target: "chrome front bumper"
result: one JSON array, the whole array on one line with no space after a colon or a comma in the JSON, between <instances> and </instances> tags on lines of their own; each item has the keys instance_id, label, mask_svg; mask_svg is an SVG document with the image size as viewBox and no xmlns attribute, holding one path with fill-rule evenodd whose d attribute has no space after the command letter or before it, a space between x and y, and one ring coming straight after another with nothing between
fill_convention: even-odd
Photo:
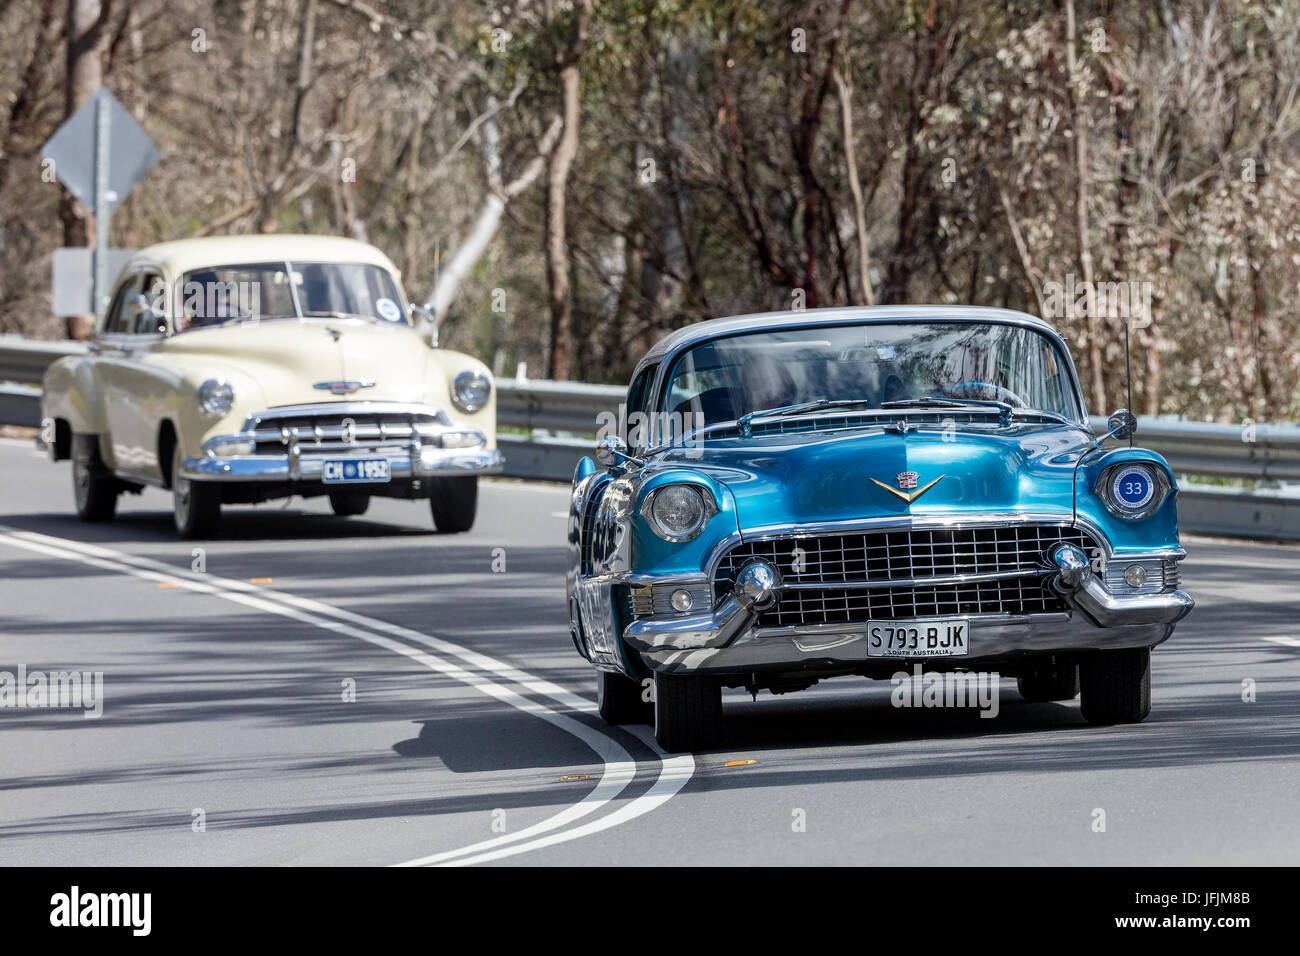
<instances>
[{"instance_id":1,"label":"chrome front bumper","mask_svg":"<svg viewBox=\"0 0 1300 956\"><path fill-rule=\"evenodd\" d=\"M236 482L273 482L320 481L326 460L367 459L382 458L388 460L390 477L398 479L443 476L489 474L501 471L503 460L500 450L482 448L460 449L442 449L426 447L396 452L391 449L346 454L302 455L291 452L280 455L213 456L183 459L181 475L189 480Z\"/></svg>"},{"instance_id":2,"label":"chrome front bumper","mask_svg":"<svg viewBox=\"0 0 1300 956\"><path fill-rule=\"evenodd\" d=\"M487 447L488 438L481 429L454 424L440 409L429 405L386 402L340 402L276 407L249 415L240 433L213 436L203 443L203 456L183 459L180 476L191 480L230 482L321 482L326 461L383 459L388 462L389 481L448 475L476 475L501 471L503 460L500 451Z\"/></svg>"},{"instance_id":3,"label":"chrome front bumper","mask_svg":"<svg viewBox=\"0 0 1300 956\"><path fill-rule=\"evenodd\" d=\"M726 596L714 610L704 613L636 620L623 630L624 641L653 669L673 673L740 673L762 669L848 671L869 664L886 666L918 659L905 657L869 657L865 623L778 628L756 628L759 610L744 594ZM1072 653L1132 647L1152 647L1168 639L1174 627L1195 605L1184 590L1130 596L1111 594L1091 570L1081 569L1073 577L1059 572L1051 583L1071 607L1068 611L1015 617L1009 614L953 615L969 621L968 655L925 659L936 667L968 667L1007 657Z\"/></svg>"}]
</instances>

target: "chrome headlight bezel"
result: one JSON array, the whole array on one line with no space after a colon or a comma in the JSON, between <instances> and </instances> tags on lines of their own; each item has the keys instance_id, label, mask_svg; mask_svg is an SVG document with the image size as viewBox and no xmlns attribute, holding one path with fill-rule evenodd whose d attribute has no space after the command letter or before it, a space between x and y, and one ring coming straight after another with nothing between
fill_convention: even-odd
<instances>
[{"instance_id":1,"label":"chrome headlight bezel","mask_svg":"<svg viewBox=\"0 0 1300 956\"><path fill-rule=\"evenodd\" d=\"M221 418L228 414L234 406L234 395L233 388L229 382L220 378L211 378L203 382L196 391L197 401L201 412L205 415L212 418Z\"/></svg>"},{"instance_id":2,"label":"chrome headlight bezel","mask_svg":"<svg viewBox=\"0 0 1300 956\"><path fill-rule=\"evenodd\" d=\"M478 370L466 369L457 374L452 382L451 397L454 405L463 412L474 413L485 407L491 395L492 382L489 376Z\"/></svg>"},{"instance_id":3,"label":"chrome headlight bezel","mask_svg":"<svg viewBox=\"0 0 1300 956\"><path fill-rule=\"evenodd\" d=\"M1172 485L1165 470L1154 462L1129 460L1107 466L1099 475L1094 490L1109 513L1124 520L1137 520L1148 517L1158 510L1171 490ZM1145 478L1147 493L1135 500L1124 498L1122 485L1126 475L1138 474Z\"/></svg>"},{"instance_id":4,"label":"chrome headlight bezel","mask_svg":"<svg viewBox=\"0 0 1300 956\"><path fill-rule=\"evenodd\" d=\"M717 506L712 494L706 487L688 482L674 482L657 487L647 494L640 508L640 513L654 534L664 540L677 543L688 542L699 536L709 521L718 511ZM656 508L656 503L661 501L662 496L669 491L675 492L683 491L693 494L697 501L697 517L688 527L676 528L666 526Z\"/></svg>"}]
</instances>

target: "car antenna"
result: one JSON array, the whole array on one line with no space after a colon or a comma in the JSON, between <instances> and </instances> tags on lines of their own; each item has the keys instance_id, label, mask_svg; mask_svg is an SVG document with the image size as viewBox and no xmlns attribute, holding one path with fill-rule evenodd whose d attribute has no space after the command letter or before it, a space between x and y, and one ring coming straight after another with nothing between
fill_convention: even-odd
<instances>
[{"instance_id":1,"label":"car antenna","mask_svg":"<svg viewBox=\"0 0 1300 956\"><path fill-rule=\"evenodd\" d=\"M1127 406L1130 411L1133 407L1131 373L1130 338L1130 316L1125 313L1125 346L1126 370ZM1133 448L1133 436L1130 432L1129 439L1129 447Z\"/></svg>"}]
</instances>

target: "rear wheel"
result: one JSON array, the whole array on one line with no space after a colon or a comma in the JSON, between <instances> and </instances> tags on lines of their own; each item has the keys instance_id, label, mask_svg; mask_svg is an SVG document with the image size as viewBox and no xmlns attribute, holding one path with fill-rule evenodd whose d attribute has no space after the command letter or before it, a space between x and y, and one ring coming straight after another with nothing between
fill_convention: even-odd
<instances>
[{"instance_id":1,"label":"rear wheel","mask_svg":"<svg viewBox=\"0 0 1300 956\"><path fill-rule=\"evenodd\" d=\"M1080 666L1081 692L1081 711L1084 718L1094 724L1136 723L1146 718L1150 712L1150 650L1145 647L1101 652L1083 660Z\"/></svg>"},{"instance_id":2,"label":"rear wheel","mask_svg":"<svg viewBox=\"0 0 1300 956\"><path fill-rule=\"evenodd\" d=\"M430 501L432 516L436 529L442 533L457 533L469 531L473 526L476 515L478 491L478 476L436 477L430 479Z\"/></svg>"},{"instance_id":3,"label":"rear wheel","mask_svg":"<svg viewBox=\"0 0 1300 956\"><path fill-rule=\"evenodd\" d=\"M214 483L190 480L181 476L181 465L183 457L178 444L173 453L171 476L174 510L174 523L178 534L185 539L210 537L218 530L221 514L221 488Z\"/></svg>"},{"instance_id":4,"label":"rear wheel","mask_svg":"<svg viewBox=\"0 0 1300 956\"><path fill-rule=\"evenodd\" d=\"M643 689L641 684L622 675L598 670L598 712L605 722L612 725L639 724L648 724L653 722L653 706L651 702L643 699Z\"/></svg>"},{"instance_id":5,"label":"rear wheel","mask_svg":"<svg viewBox=\"0 0 1300 956\"><path fill-rule=\"evenodd\" d=\"M654 687L654 724L656 741L666 752L684 752L710 748L719 743L722 736L722 715L721 686L715 679L695 676L677 676L656 672Z\"/></svg>"},{"instance_id":6,"label":"rear wheel","mask_svg":"<svg viewBox=\"0 0 1300 956\"><path fill-rule=\"evenodd\" d=\"M331 491L328 496L334 514L341 517L358 516L366 512L370 503L370 495L363 492L349 491Z\"/></svg>"},{"instance_id":7,"label":"rear wheel","mask_svg":"<svg viewBox=\"0 0 1300 956\"><path fill-rule=\"evenodd\" d=\"M1053 666L1049 665L1038 668L1017 678L1018 691L1026 701L1035 702L1063 701L1071 700L1080 694L1079 667L1075 664Z\"/></svg>"},{"instance_id":8,"label":"rear wheel","mask_svg":"<svg viewBox=\"0 0 1300 956\"><path fill-rule=\"evenodd\" d=\"M84 522L107 522L113 519L121 488L120 484L100 458L97 438L93 436L77 436L72 457L72 472L74 488L74 497L77 514Z\"/></svg>"}]
</instances>

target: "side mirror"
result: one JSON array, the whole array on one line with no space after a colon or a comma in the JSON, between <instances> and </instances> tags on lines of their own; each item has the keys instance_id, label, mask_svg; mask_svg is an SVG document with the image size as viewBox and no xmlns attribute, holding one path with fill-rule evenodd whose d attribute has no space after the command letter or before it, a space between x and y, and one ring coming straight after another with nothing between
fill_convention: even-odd
<instances>
[{"instance_id":1,"label":"side mirror","mask_svg":"<svg viewBox=\"0 0 1300 956\"><path fill-rule=\"evenodd\" d=\"M164 334L166 330L166 313L164 309L159 307L147 296L141 293L135 293L127 297L127 304L134 316L135 332L142 332L138 326L141 316L148 316L153 319L154 327L153 331Z\"/></svg>"},{"instance_id":2,"label":"side mirror","mask_svg":"<svg viewBox=\"0 0 1300 956\"><path fill-rule=\"evenodd\" d=\"M1108 437L1114 437L1121 440L1131 439L1137 430L1137 420L1135 415L1127 409L1118 409L1107 420Z\"/></svg>"},{"instance_id":3,"label":"side mirror","mask_svg":"<svg viewBox=\"0 0 1300 956\"><path fill-rule=\"evenodd\" d=\"M607 469L611 469L618 466L624 461L638 462L639 460L629 454L626 442L618 436L610 435L599 439L596 444L595 458L600 465Z\"/></svg>"},{"instance_id":4,"label":"side mirror","mask_svg":"<svg viewBox=\"0 0 1300 956\"><path fill-rule=\"evenodd\" d=\"M165 311L160 308L155 307L148 297L141 293L134 293L128 297L127 301L134 313L139 314L147 313L159 318L165 318Z\"/></svg>"},{"instance_id":5,"label":"side mirror","mask_svg":"<svg viewBox=\"0 0 1300 956\"><path fill-rule=\"evenodd\" d=\"M422 305L417 305L413 303L408 306L409 314L413 324L419 327L427 325L429 329L428 339L431 347L437 348L439 344L437 317L431 300Z\"/></svg>"}]
</instances>

